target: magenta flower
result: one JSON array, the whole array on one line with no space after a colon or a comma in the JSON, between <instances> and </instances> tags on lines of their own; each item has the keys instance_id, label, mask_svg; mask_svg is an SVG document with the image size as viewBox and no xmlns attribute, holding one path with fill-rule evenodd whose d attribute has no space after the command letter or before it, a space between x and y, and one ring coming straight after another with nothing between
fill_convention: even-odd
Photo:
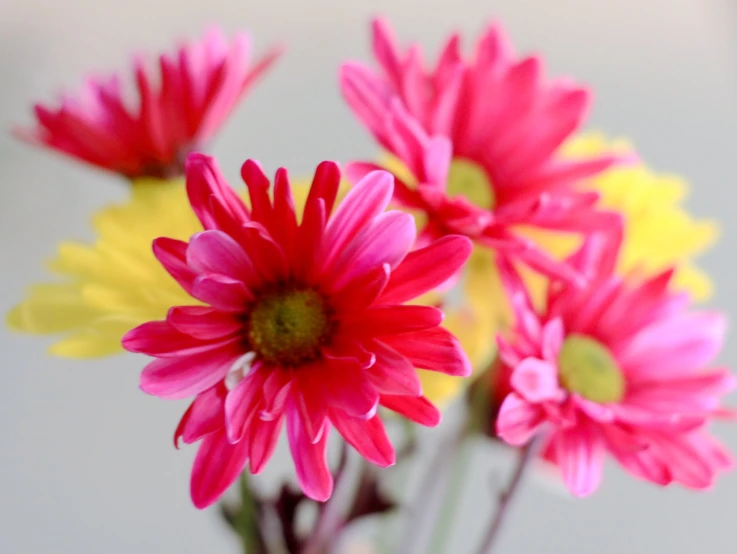
<instances>
[{"instance_id":1,"label":"magenta flower","mask_svg":"<svg viewBox=\"0 0 737 554\"><path fill-rule=\"evenodd\" d=\"M15 129L16 136L28 142L47 147L100 168L119 173L130 179L141 177L167 178L183 174L183 161L189 152L201 148L215 133L248 90L280 54L281 49L273 49L252 67L249 63L250 37L240 32L229 42L218 28L213 28L197 43L181 45L174 55L162 54L159 58L159 71L152 70L143 59L136 58L133 63L134 83L121 84L119 75L103 78L89 77L77 97L63 96L60 108L49 108L37 103L34 107L38 125L32 129ZM135 85L137 89L136 107L131 110L124 88Z\"/></svg>"},{"instance_id":2,"label":"magenta flower","mask_svg":"<svg viewBox=\"0 0 737 554\"><path fill-rule=\"evenodd\" d=\"M416 233L412 215L396 211L384 211L392 195L392 176L384 171L368 174L333 212L341 175L337 164L324 161L316 171L300 224L297 220L286 170L276 171L272 202L269 181L255 161L247 161L241 170L252 200L249 210L222 178L213 158L193 153L186 163L187 189L192 206L206 231L194 235L188 243L162 237L153 243L159 261L190 295L205 305L172 307L165 321L148 322L129 332L122 342L128 350L157 357L142 372L141 387L146 392L166 399L196 396L174 435L188 444L202 439L192 474L192 497L196 506L204 508L216 500L249 462L252 473L261 471L271 455L284 420L299 482L308 496L323 501L331 495L333 481L326 463L327 438L333 426L365 458L383 467L394 463L395 454L376 409L381 405L424 425L437 425L440 412L423 397L416 367L464 377L470 373L470 365L456 338L439 326L444 315L436 307L402 304L436 287L462 266L472 249L466 237L450 236L410 253Z\"/></svg>"},{"instance_id":3,"label":"magenta flower","mask_svg":"<svg viewBox=\"0 0 737 554\"><path fill-rule=\"evenodd\" d=\"M444 47L435 68L426 69L419 46L413 44L405 54L401 53L385 20L373 22L373 51L380 68L378 72L356 61L343 64L340 80L344 97L357 116L395 160L388 162L397 177L394 200L404 207L421 212L428 218L420 239L429 240L448 233L460 233L547 274L570 277L571 273L518 231L520 226L569 232L587 233L618 226L617 217L594 208L598 194L577 190L578 182L602 172L616 161L612 156L580 160L562 159L557 150L582 124L590 98L589 91L567 80L545 81L540 57L517 58L499 26L491 26L479 39L474 56L464 61L459 50L460 37L453 34ZM353 179L379 167L372 163L356 163L347 169Z\"/></svg>"},{"instance_id":4,"label":"magenta flower","mask_svg":"<svg viewBox=\"0 0 737 554\"><path fill-rule=\"evenodd\" d=\"M504 271L513 298L517 324L511 340L499 337L500 358L510 373L511 392L503 402L497 420L497 434L511 445L523 445L539 434L545 444L545 456L559 467L568 488L578 496L593 492L599 484L605 452L613 456L629 473L662 486L674 482L697 489L710 486L718 471L733 467L732 456L704 429L710 420L727 414L719 405L721 398L734 387L735 379L727 369L706 369L721 348L726 321L720 314L687 311L688 297L668 291L671 270L636 285L612 274L619 246L594 235L569 261L590 280L588 287L580 288L560 282L550 285L545 313L536 313L519 279L510 271Z\"/></svg>"}]
</instances>

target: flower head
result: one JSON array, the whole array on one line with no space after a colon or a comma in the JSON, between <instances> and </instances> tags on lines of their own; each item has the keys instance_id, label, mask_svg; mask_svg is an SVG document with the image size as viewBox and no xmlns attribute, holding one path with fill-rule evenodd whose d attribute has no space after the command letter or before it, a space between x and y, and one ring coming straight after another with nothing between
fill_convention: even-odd
<instances>
[{"instance_id":1,"label":"flower head","mask_svg":"<svg viewBox=\"0 0 737 554\"><path fill-rule=\"evenodd\" d=\"M423 397L416 368L468 376L470 365L457 340L440 325L443 313L432 307L403 304L445 282L468 258L472 245L466 237L449 236L410 253L415 240L415 226L410 214L384 210L392 196L392 176L385 172L371 173L356 185L333 211L341 173L333 162L324 162L317 168L300 223L297 219L286 170L277 171L271 200L269 181L256 162L248 160L241 171L250 194L250 209L228 188L212 158L193 153L186 164L188 197L205 230L186 242L162 237L154 242L154 253L169 273L199 305L172 307L165 321L148 322L129 332L122 341L126 349L157 357L142 371L141 389L162 398L196 397L175 434L188 443L202 440L193 469L192 492L194 504L203 508L216 500L247 464L257 474L270 457L284 421L299 480L307 496L323 501L330 496L333 482L325 460L328 431L333 427L368 460L384 466L394 463L394 452L377 411L380 405L427 426L439 423L439 412Z\"/></svg>"},{"instance_id":2,"label":"flower head","mask_svg":"<svg viewBox=\"0 0 737 554\"><path fill-rule=\"evenodd\" d=\"M571 160L560 155L560 146L582 123L589 101L589 91L566 80L546 81L543 76L542 61L537 57L517 58L499 26L493 25L480 37L473 57L464 61L459 50L460 37L454 34L444 47L435 69L425 69L419 47L414 44L405 55L401 54L386 23L380 19L373 24L373 49L381 71L375 71L355 61L344 64L341 71L341 87L348 104L392 157L388 165L396 175L395 202L420 213L427 220L420 239L429 240L448 233L461 233L507 257L513 257L545 275L574 279L575 274L518 231L523 227L578 234L618 227L617 216L595 208L597 193L576 188L578 183L597 174L613 164L617 158L607 155ZM377 167L373 163L357 163L349 167L349 176L357 177Z\"/></svg>"},{"instance_id":3,"label":"flower head","mask_svg":"<svg viewBox=\"0 0 737 554\"><path fill-rule=\"evenodd\" d=\"M53 355L71 358L95 358L123 352L120 342L123 335L132 328L146 321L164 317L169 307L191 301L189 297L159 264L151 250L151 242L162 234L184 240L202 229L189 204L182 180L170 182L149 179L133 187L130 196L123 203L105 207L93 215L95 239L93 244L65 240L59 245L57 255L47 265L60 279L31 286L26 297L8 313L7 323L13 330L34 334L64 335L49 348Z\"/></svg>"},{"instance_id":4,"label":"flower head","mask_svg":"<svg viewBox=\"0 0 737 554\"><path fill-rule=\"evenodd\" d=\"M721 397L732 389L736 381L727 369L708 369L722 344L725 322L721 314L688 311L689 296L669 291L672 269L636 283L614 275L619 246L594 234L569 261L589 278L589 284L582 288L558 281L549 285L545 310L536 311L514 271L504 271L513 300L517 324L510 338L499 338L501 372L507 372L511 391L501 405L495 427L500 438L517 447L540 435L545 439L545 456L559 467L568 488L576 495L590 494L599 484L605 452L610 454L631 474L660 485L676 482L691 488L709 487L718 471L732 467L732 458L704 429L710 420L726 413L719 405Z\"/></svg>"},{"instance_id":5,"label":"flower head","mask_svg":"<svg viewBox=\"0 0 737 554\"><path fill-rule=\"evenodd\" d=\"M159 70L153 70L145 60L136 58L133 63L133 83L122 82L118 74L105 78L89 78L77 96L63 96L60 107L50 108L37 103L34 108L37 121L35 129L16 129L15 134L25 141L47 147L100 168L119 173L130 179L141 177L167 178L182 175L184 159L189 152L201 148L216 132L247 91L279 55L280 50L273 49L253 66L249 66L250 40L247 34L239 33L229 42L218 28L212 28L199 42L182 44L174 55L162 54L159 58ZM128 85L136 87L136 106L132 110L125 97Z\"/></svg>"}]
</instances>

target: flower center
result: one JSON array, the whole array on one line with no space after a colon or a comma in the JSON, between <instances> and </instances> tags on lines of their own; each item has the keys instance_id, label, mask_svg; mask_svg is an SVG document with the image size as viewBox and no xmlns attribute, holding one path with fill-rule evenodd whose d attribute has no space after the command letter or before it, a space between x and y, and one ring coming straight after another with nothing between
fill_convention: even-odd
<instances>
[{"instance_id":1,"label":"flower center","mask_svg":"<svg viewBox=\"0 0 737 554\"><path fill-rule=\"evenodd\" d=\"M287 366L294 366L309 362L319 357L320 348L330 335L331 325L328 308L322 296L312 289L281 291L266 295L258 300L250 314L248 336L252 348L265 362Z\"/></svg>"},{"instance_id":2,"label":"flower center","mask_svg":"<svg viewBox=\"0 0 737 554\"><path fill-rule=\"evenodd\" d=\"M484 168L478 164L469 160L461 158L454 158L451 163L448 176L447 190L447 195L453 197L458 196L462 196L480 208L490 210L494 208L495 204L495 198L492 184Z\"/></svg>"},{"instance_id":3,"label":"flower center","mask_svg":"<svg viewBox=\"0 0 737 554\"><path fill-rule=\"evenodd\" d=\"M618 402L624 396L625 383L622 373L609 349L596 340L582 335L572 334L565 339L558 357L559 377L561 383L568 391L576 393L592 401L599 403Z\"/></svg>"}]
</instances>

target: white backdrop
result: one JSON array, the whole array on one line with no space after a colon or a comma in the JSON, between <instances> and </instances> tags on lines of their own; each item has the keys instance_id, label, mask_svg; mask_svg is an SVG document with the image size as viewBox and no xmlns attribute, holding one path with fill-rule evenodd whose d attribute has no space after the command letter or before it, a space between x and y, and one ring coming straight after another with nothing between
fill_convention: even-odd
<instances>
[{"instance_id":1,"label":"white backdrop","mask_svg":"<svg viewBox=\"0 0 737 554\"><path fill-rule=\"evenodd\" d=\"M736 262L737 233L735 157L737 153L737 6L733 0L497 0L493 1L377 0L370 2L323 0L210 0L195 3L170 0L63 0L6 0L0 8L0 187L0 308L5 311L20 298L26 283L43 277L42 260L52 254L58 238L89 238L89 210L126 196L117 180L15 142L6 131L12 124L30 122L30 102L51 99L60 86L74 87L86 71L123 68L130 50L167 48L177 36L196 36L207 23L220 22L229 30L248 28L260 48L284 40L291 48L229 122L213 148L232 183L245 157L259 158L270 171L283 164L295 175L309 171L322 159L367 158L375 153L371 141L341 102L336 84L338 64L347 57L369 58L368 15L388 14L402 39L419 39L433 54L441 38L456 27L466 33L467 45L485 20L500 18L520 51L543 51L553 75L569 74L596 88L596 103L590 124L616 136L629 135L652 166L688 176L695 194L688 203L695 213L722 220L723 240L702 262L716 278L719 293L712 303L737 315ZM183 405L147 397L137 389L141 360L129 355L98 362L73 362L45 357L47 340L1 332L0 337L0 549L3 554L237 553L237 548L212 511L201 513L188 500L188 474L195 449L173 450L170 437ZM698 494L676 489L663 491L630 478L612 465L599 492L589 500L574 500L528 485L503 536L500 552L508 554L688 554L698 551L734 553L737 533L737 473L723 477L714 491ZM486 518L488 477L479 457L465 510L458 517L471 532L455 535L452 552L469 553ZM730 336L722 361L737 367L737 341ZM717 431L737 451L737 427L722 426Z\"/></svg>"}]
</instances>

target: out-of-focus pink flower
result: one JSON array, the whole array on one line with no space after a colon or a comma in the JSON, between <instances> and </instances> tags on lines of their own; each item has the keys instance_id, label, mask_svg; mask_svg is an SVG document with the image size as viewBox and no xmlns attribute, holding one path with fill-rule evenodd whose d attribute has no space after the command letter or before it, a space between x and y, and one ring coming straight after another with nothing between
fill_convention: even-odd
<instances>
[{"instance_id":1,"label":"out-of-focus pink flower","mask_svg":"<svg viewBox=\"0 0 737 554\"><path fill-rule=\"evenodd\" d=\"M497 418L497 434L507 442L518 447L540 434L545 443L545 456L559 467L568 488L577 496L592 493L600 482L604 457L607 452L633 475L663 486L673 482L698 490L710 486L718 471L733 467L732 456L704 429L710 420L727 414L720 406L720 398L732 389L736 381L727 369L706 369L721 348L726 320L717 313L688 311L688 297L668 291L672 270L636 284L613 275L619 244L592 235L569 262L590 280L583 289L559 281L550 285L544 314L536 313L518 277L511 271L504 270L518 321L510 339L499 337L500 357L512 391L503 402Z\"/></svg>"},{"instance_id":2,"label":"out-of-focus pink flower","mask_svg":"<svg viewBox=\"0 0 737 554\"><path fill-rule=\"evenodd\" d=\"M558 155L559 147L581 126L591 97L587 90L567 80L545 80L540 57L517 58L499 26L492 25L482 34L473 56L464 60L459 49L460 36L454 35L446 42L435 68L426 69L419 46L413 45L402 54L386 21L373 21L373 52L380 67L377 71L355 61L342 65L340 79L344 97L355 113L394 160L388 164L396 174L395 201L428 217L420 239L429 240L448 233L460 233L549 275L572 278L571 272L518 232L520 226L583 233L619 227L618 217L594 208L598 194L578 190L575 185L611 166L617 159L612 156L575 160ZM356 178L376 168L377 164L361 162L348 166L349 178Z\"/></svg>"},{"instance_id":3,"label":"out-of-focus pink flower","mask_svg":"<svg viewBox=\"0 0 737 554\"><path fill-rule=\"evenodd\" d=\"M250 461L250 471L259 473L269 459L284 421L299 481L307 496L321 501L330 497L333 484L326 462L327 438L333 427L368 460L383 466L394 464L395 454L376 409L381 405L424 425L437 425L440 412L423 397L416 367L465 377L471 367L456 338L439 325L444 314L434 307L403 304L441 284L464 264L472 248L466 237L448 236L412 253L416 233L412 215L396 211L384 211L392 196L392 176L385 172L372 172L356 185L333 211L341 175L337 164L324 161L316 170L302 218L298 224L286 170L276 172L272 200L269 195L270 183L256 162L248 160L241 171L250 193L250 210L224 181L213 159L193 153L185 165L189 199L205 230L185 242L160 237L153 245L157 258L188 293L205 305L172 307L166 320L149 322L129 332L122 342L127 349L157 357L142 371L141 389L162 398L196 397L174 435L188 443L202 440L193 469L192 495L195 505L203 508L216 500Z\"/></svg>"},{"instance_id":4,"label":"out-of-focus pink flower","mask_svg":"<svg viewBox=\"0 0 737 554\"><path fill-rule=\"evenodd\" d=\"M100 168L119 173L131 179L142 177L168 178L181 175L186 154L203 147L216 132L247 91L262 75L281 53L281 48L272 49L253 66L249 62L251 45L249 36L240 32L229 41L218 28L209 29L200 41L181 45L175 53L160 55L158 69L152 69L145 60L137 57L133 62L133 83L117 75L105 78L89 77L79 93L73 96L63 95L59 107L34 106L37 123L35 128L14 130L15 135L25 141L52 149ZM136 86L135 105L131 107L126 88Z\"/></svg>"}]
</instances>

